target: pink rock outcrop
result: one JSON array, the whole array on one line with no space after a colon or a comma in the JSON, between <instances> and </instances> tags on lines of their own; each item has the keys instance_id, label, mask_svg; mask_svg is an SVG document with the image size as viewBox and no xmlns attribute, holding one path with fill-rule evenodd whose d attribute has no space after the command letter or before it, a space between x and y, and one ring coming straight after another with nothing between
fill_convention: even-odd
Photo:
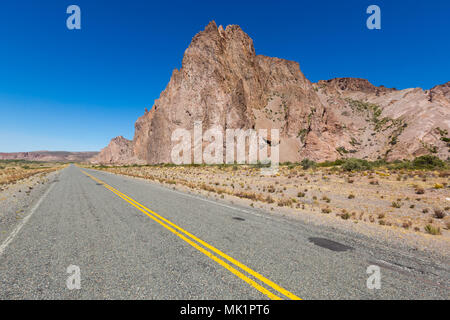
<instances>
[{"instance_id":1,"label":"pink rock outcrop","mask_svg":"<svg viewBox=\"0 0 450 320\"><path fill-rule=\"evenodd\" d=\"M390 160L408 158L432 152L444 159L450 155L447 143L441 139L444 131L450 131L449 83L428 90L414 89L399 90L374 86L366 79L344 78L312 83L303 75L297 62L256 55L252 40L239 26L233 25L224 28L212 22L195 36L185 52L180 70L175 69L167 86L151 110L138 119L135 125L135 135L132 142L121 137L115 139L92 160L98 163L171 163L172 132L179 128L193 130L194 121L202 121L204 130L218 124L224 129L267 129L276 128L280 130L280 162L299 161L305 157L318 161L333 160L342 157L356 157L369 159L386 158Z\"/></svg>"}]
</instances>

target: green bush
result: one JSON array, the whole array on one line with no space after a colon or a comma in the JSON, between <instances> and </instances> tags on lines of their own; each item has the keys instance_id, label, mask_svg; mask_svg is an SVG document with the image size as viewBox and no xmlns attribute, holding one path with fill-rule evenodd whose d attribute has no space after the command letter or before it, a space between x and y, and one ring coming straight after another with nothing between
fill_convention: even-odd
<instances>
[{"instance_id":1,"label":"green bush","mask_svg":"<svg viewBox=\"0 0 450 320\"><path fill-rule=\"evenodd\" d=\"M269 168L271 166L271 162L270 161L266 163L265 162L257 161L257 163L253 165L253 167L258 168ZM291 166L293 165L289 162L287 163L286 164L286 165Z\"/></svg>"},{"instance_id":2,"label":"green bush","mask_svg":"<svg viewBox=\"0 0 450 320\"><path fill-rule=\"evenodd\" d=\"M313 161L306 158L302 160L301 163L300 163L303 169L306 170L310 168L316 167L316 162Z\"/></svg>"},{"instance_id":3,"label":"green bush","mask_svg":"<svg viewBox=\"0 0 450 320\"><path fill-rule=\"evenodd\" d=\"M366 160L358 159L354 158L350 158L345 160L341 167L343 170L348 171L355 171L370 170L372 167L370 163Z\"/></svg>"},{"instance_id":4,"label":"green bush","mask_svg":"<svg viewBox=\"0 0 450 320\"><path fill-rule=\"evenodd\" d=\"M387 168L392 169L411 169L413 168L411 162L412 161L405 160L403 161L397 160L387 166L389 167Z\"/></svg>"},{"instance_id":5,"label":"green bush","mask_svg":"<svg viewBox=\"0 0 450 320\"><path fill-rule=\"evenodd\" d=\"M338 160L332 161L327 161L317 164L318 167L329 167L338 166L342 165L345 161L346 160L339 159Z\"/></svg>"},{"instance_id":6,"label":"green bush","mask_svg":"<svg viewBox=\"0 0 450 320\"><path fill-rule=\"evenodd\" d=\"M436 156L430 155L423 155L425 156L416 157L412 162L412 166L417 169L436 169L443 168L445 167L445 163L440 159Z\"/></svg>"},{"instance_id":7,"label":"green bush","mask_svg":"<svg viewBox=\"0 0 450 320\"><path fill-rule=\"evenodd\" d=\"M388 162L384 159L380 159L373 161L369 161L362 159L352 158L344 159L340 159L333 161L325 161L320 163L316 163L308 159L304 159L301 163L302 167L306 169L313 167L336 167L340 166L344 171L356 171L369 170L381 167L385 167L391 169L407 169L411 170L418 169L427 169L431 170L446 169L449 165L444 161L433 155L427 155L418 157L411 161L409 160L396 160L392 162Z\"/></svg>"}]
</instances>

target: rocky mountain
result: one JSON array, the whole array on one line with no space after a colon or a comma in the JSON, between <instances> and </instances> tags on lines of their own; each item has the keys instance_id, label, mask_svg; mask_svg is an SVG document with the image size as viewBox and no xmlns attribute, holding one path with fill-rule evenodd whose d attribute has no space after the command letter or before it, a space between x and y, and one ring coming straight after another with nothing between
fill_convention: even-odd
<instances>
[{"instance_id":1,"label":"rocky mountain","mask_svg":"<svg viewBox=\"0 0 450 320\"><path fill-rule=\"evenodd\" d=\"M312 83L303 75L297 62L256 55L252 40L239 26L231 25L224 28L211 21L206 28L195 36L185 52L180 70L174 70L169 83L151 110L138 119L135 125L135 135L132 142L121 137L116 138L91 161L98 163L171 163L172 132L178 128L193 130L194 121L202 121L204 130L218 124L224 129L270 129L275 128L280 130L280 162L299 161L305 157L317 161L332 160L343 157L353 157L369 159L387 158L388 160L409 158L429 153L435 154L442 158L450 156L448 138L450 127L450 111L449 82L425 91L419 88L400 90L374 86L366 79L342 78Z\"/></svg>"},{"instance_id":2,"label":"rocky mountain","mask_svg":"<svg viewBox=\"0 0 450 320\"><path fill-rule=\"evenodd\" d=\"M77 152L55 151L36 151L32 152L5 153L0 153L0 160L18 160L37 161L60 162L85 162L98 154L98 152Z\"/></svg>"},{"instance_id":3,"label":"rocky mountain","mask_svg":"<svg viewBox=\"0 0 450 320\"><path fill-rule=\"evenodd\" d=\"M90 160L92 163L113 164L125 164L132 163L141 164L146 162L133 155L133 142L120 136L111 140L108 146L102 149L100 153ZM102 159L100 161L96 159Z\"/></svg>"}]
</instances>

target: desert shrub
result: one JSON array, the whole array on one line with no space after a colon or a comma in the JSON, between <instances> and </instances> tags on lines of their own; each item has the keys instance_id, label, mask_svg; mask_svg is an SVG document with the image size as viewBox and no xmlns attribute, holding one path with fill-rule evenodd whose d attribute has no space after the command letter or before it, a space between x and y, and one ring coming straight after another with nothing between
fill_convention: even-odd
<instances>
[{"instance_id":1,"label":"desert shrub","mask_svg":"<svg viewBox=\"0 0 450 320\"><path fill-rule=\"evenodd\" d=\"M430 155L423 155L425 156L416 157L412 162L412 164L413 168L418 169L440 169L445 167L445 162L440 159L436 156Z\"/></svg>"},{"instance_id":2,"label":"desert shrub","mask_svg":"<svg viewBox=\"0 0 450 320\"><path fill-rule=\"evenodd\" d=\"M276 201L269 195L268 195L265 200L267 203L273 203Z\"/></svg>"},{"instance_id":3,"label":"desert shrub","mask_svg":"<svg viewBox=\"0 0 450 320\"><path fill-rule=\"evenodd\" d=\"M400 208L401 207L401 203L399 202L394 202L396 201L392 202L391 206L394 208Z\"/></svg>"},{"instance_id":4,"label":"desert shrub","mask_svg":"<svg viewBox=\"0 0 450 320\"><path fill-rule=\"evenodd\" d=\"M416 194L424 194L425 192L426 191L422 188L418 188L415 190Z\"/></svg>"},{"instance_id":5,"label":"desert shrub","mask_svg":"<svg viewBox=\"0 0 450 320\"><path fill-rule=\"evenodd\" d=\"M349 219L351 216L349 213L345 213L341 215L341 218L345 220Z\"/></svg>"},{"instance_id":6,"label":"desert shrub","mask_svg":"<svg viewBox=\"0 0 450 320\"><path fill-rule=\"evenodd\" d=\"M312 168L316 167L316 162L307 158L304 159L300 162L302 163L300 163L303 169L306 170L310 168Z\"/></svg>"},{"instance_id":7,"label":"desert shrub","mask_svg":"<svg viewBox=\"0 0 450 320\"><path fill-rule=\"evenodd\" d=\"M350 158L345 160L341 167L343 170L348 171L358 171L367 170L371 169L371 165L368 161L360 159L352 158Z\"/></svg>"},{"instance_id":8,"label":"desert shrub","mask_svg":"<svg viewBox=\"0 0 450 320\"><path fill-rule=\"evenodd\" d=\"M259 200L257 195L253 192L252 192L238 191L240 192L235 192L234 195L241 198L246 198L252 200Z\"/></svg>"},{"instance_id":9,"label":"desert shrub","mask_svg":"<svg viewBox=\"0 0 450 320\"><path fill-rule=\"evenodd\" d=\"M288 206L292 205L292 199L280 199L277 204L277 205L281 207L284 206Z\"/></svg>"},{"instance_id":10,"label":"desert shrub","mask_svg":"<svg viewBox=\"0 0 450 320\"><path fill-rule=\"evenodd\" d=\"M443 219L445 216L446 215L444 211L438 208L435 208L434 211L434 217L438 219Z\"/></svg>"},{"instance_id":11,"label":"desert shrub","mask_svg":"<svg viewBox=\"0 0 450 320\"><path fill-rule=\"evenodd\" d=\"M343 164L344 162L344 160L340 159L333 161L327 161L320 163L317 164L318 167L328 167L339 166Z\"/></svg>"},{"instance_id":12,"label":"desert shrub","mask_svg":"<svg viewBox=\"0 0 450 320\"><path fill-rule=\"evenodd\" d=\"M450 177L450 172L448 171L442 171L444 172L440 172L438 176L441 178L446 178Z\"/></svg>"},{"instance_id":13,"label":"desert shrub","mask_svg":"<svg viewBox=\"0 0 450 320\"><path fill-rule=\"evenodd\" d=\"M388 164L386 160L382 159L378 159L380 160L376 160L370 163L371 165L371 167L382 167L387 165Z\"/></svg>"},{"instance_id":14,"label":"desert shrub","mask_svg":"<svg viewBox=\"0 0 450 320\"><path fill-rule=\"evenodd\" d=\"M252 165L253 167L258 168L267 168L271 166L271 162L264 163L258 160L257 163ZM286 164L286 165L291 166L291 163L289 162L287 163Z\"/></svg>"},{"instance_id":15,"label":"desert shrub","mask_svg":"<svg viewBox=\"0 0 450 320\"><path fill-rule=\"evenodd\" d=\"M335 149L337 150L336 151L340 154L342 155L344 154L348 154L346 153L350 152L343 147L339 147Z\"/></svg>"},{"instance_id":16,"label":"desert shrub","mask_svg":"<svg viewBox=\"0 0 450 320\"><path fill-rule=\"evenodd\" d=\"M441 233L440 229L439 227L435 227L429 224L427 225L426 225L424 229L426 233L433 235L440 235Z\"/></svg>"},{"instance_id":17,"label":"desert shrub","mask_svg":"<svg viewBox=\"0 0 450 320\"><path fill-rule=\"evenodd\" d=\"M403 228L408 229L411 227L412 223L408 221L409 222L403 222L402 225Z\"/></svg>"}]
</instances>

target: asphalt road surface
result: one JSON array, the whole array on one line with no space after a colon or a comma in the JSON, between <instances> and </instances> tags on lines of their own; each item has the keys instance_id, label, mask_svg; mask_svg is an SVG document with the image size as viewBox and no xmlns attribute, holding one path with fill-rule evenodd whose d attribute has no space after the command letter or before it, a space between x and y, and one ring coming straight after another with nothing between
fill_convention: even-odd
<instances>
[{"instance_id":1,"label":"asphalt road surface","mask_svg":"<svg viewBox=\"0 0 450 320\"><path fill-rule=\"evenodd\" d=\"M255 210L227 204L176 191L146 181L70 166L59 173L46 192L30 211L27 216L0 246L0 299L297 299L449 299L448 267L445 263L426 260L420 255L373 243L368 239L346 235L330 228L316 227ZM372 264L380 267L380 289L367 288L368 268ZM68 289L77 285L76 277L79 273L80 289Z\"/></svg>"}]
</instances>

